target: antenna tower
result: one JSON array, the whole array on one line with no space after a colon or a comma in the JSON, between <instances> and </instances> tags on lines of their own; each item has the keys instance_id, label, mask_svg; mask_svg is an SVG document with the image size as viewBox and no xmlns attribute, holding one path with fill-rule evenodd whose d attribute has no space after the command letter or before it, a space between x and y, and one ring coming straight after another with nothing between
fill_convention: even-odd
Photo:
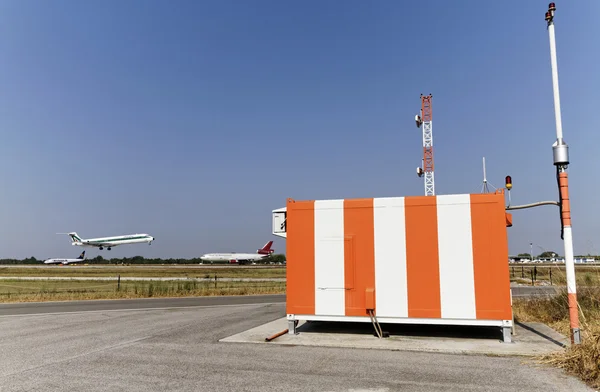
<instances>
[{"instance_id":1,"label":"antenna tower","mask_svg":"<svg viewBox=\"0 0 600 392\"><path fill-rule=\"evenodd\" d=\"M489 191L487 179L486 174L486 170L485 157L483 157L483 178L482 193L489 193ZM493 184L488 184L490 185L495 189L497 189Z\"/></svg>"},{"instance_id":2,"label":"antenna tower","mask_svg":"<svg viewBox=\"0 0 600 392\"><path fill-rule=\"evenodd\" d=\"M431 105L432 95L423 96L421 93L421 108L420 115L415 115L416 124L419 129L422 125L423 143L423 153L422 166L417 168L417 175L420 177L424 175L425 177L424 181L425 195L428 196L435 196L434 173L433 144L432 123L432 114Z\"/></svg>"}]
</instances>

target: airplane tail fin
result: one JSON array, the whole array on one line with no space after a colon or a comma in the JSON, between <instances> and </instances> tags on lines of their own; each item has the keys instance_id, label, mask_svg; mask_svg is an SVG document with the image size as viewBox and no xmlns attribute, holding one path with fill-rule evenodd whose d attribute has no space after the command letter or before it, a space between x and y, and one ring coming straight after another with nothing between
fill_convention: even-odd
<instances>
[{"instance_id":1,"label":"airplane tail fin","mask_svg":"<svg viewBox=\"0 0 600 392\"><path fill-rule=\"evenodd\" d=\"M79 243L83 241L81 239L76 232L72 232L67 234L70 236L73 243Z\"/></svg>"},{"instance_id":2,"label":"airplane tail fin","mask_svg":"<svg viewBox=\"0 0 600 392\"><path fill-rule=\"evenodd\" d=\"M85 259L85 251L86 253L85 249L80 255L78 258L79 259Z\"/></svg>"},{"instance_id":3,"label":"airplane tail fin","mask_svg":"<svg viewBox=\"0 0 600 392\"><path fill-rule=\"evenodd\" d=\"M257 253L260 254L264 254L268 255L273 253L275 249L271 249L271 247L273 243L273 241L269 241L269 242L265 244L262 248L257 250Z\"/></svg>"},{"instance_id":4,"label":"airplane tail fin","mask_svg":"<svg viewBox=\"0 0 600 392\"><path fill-rule=\"evenodd\" d=\"M73 245L81 244L83 241L76 232L71 232L69 233L55 233L58 234L62 234L60 235L66 234L70 236L72 242L72 246Z\"/></svg>"}]
</instances>

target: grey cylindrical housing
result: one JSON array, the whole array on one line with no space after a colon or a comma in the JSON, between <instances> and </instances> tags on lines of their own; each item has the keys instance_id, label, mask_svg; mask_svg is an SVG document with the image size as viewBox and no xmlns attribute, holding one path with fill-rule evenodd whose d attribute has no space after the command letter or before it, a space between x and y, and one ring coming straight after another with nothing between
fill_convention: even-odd
<instances>
[{"instance_id":1,"label":"grey cylindrical housing","mask_svg":"<svg viewBox=\"0 0 600 392\"><path fill-rule=\"evenodd\" d=\"M569 165L568 145L561 140L558 140L553 146L553 153L554 165Z\"/></svg>"}]
</instances>

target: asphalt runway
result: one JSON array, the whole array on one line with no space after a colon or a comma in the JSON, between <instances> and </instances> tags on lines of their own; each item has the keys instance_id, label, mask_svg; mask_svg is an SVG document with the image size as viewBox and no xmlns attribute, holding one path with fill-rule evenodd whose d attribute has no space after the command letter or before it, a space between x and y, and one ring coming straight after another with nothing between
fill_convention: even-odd
<instances>
[{"instance_id":1,"label":"asphalt runway","mask_svg":"<svg viewBox=\"0 0 600 392\"><path fill-rule=\"evenodd\" d=\"M261 295L247 296L217 296L195 297L167 298L124 299L108 300L91 300L46 302L12 303L0 304L0 316L46 314L59 313L109 311L132 311L139 310L196 307L270 303L285 303L285 295Z\"/></svg>"},{"instance_id":2,"label":"asphalt runway","mask_svg":"<svg viewBox=\"0 0 600 392\"><path fill-rule=\"evenodd\" d=\"M514 299L519 298L528 298L544 296L551 296L556 294L558 289L566 289L566 286L511 286L512 296Z\"/></svg>"},{"instance_id":3,"label":"asphalt runway","mask_svg":"<svg viewBox=\"0 0 600 392\"><path fill-rule=\"evenodd\" d=\"M592 391L580 382L557 369L524 363L522 358L458 355L432 353L256 344L223 343L218 340L285 316L285 303L234 303L242 299L220 298L208 299L202 305L167 309L123 310L99 310L90 312L44 313L0 317L0 390L4 392L19 391L99 391L114 390L150 392L155 391L370 391L374 392L393 391L423 392L428 391ZM272 301L277 298L249 297L246 301ZM168 303L154 302L152 306L162 306ZM39 304L31 304L32 308L39 309ZM86 308L94 305L85 301Z\"/></svg>"}]
</instances>

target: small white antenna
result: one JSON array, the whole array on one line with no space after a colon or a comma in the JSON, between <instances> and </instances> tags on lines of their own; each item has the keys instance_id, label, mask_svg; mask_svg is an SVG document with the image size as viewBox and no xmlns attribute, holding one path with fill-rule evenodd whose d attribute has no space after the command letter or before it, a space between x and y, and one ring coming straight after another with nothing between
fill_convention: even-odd
<instances>
[{"instance_id":1,"label":"small white antenna","mask_svg":"<svg viewBox=\"0 0 600 392\"><path fill-rule=\"evenodd\" d=\"M482 193L489 193L489 191L487 179L486 174L486 170L485 157L483 157L483 176ZM491 186L496 190L497 189L493 184L489 184Z\"/></svg>"}]
</instances>

